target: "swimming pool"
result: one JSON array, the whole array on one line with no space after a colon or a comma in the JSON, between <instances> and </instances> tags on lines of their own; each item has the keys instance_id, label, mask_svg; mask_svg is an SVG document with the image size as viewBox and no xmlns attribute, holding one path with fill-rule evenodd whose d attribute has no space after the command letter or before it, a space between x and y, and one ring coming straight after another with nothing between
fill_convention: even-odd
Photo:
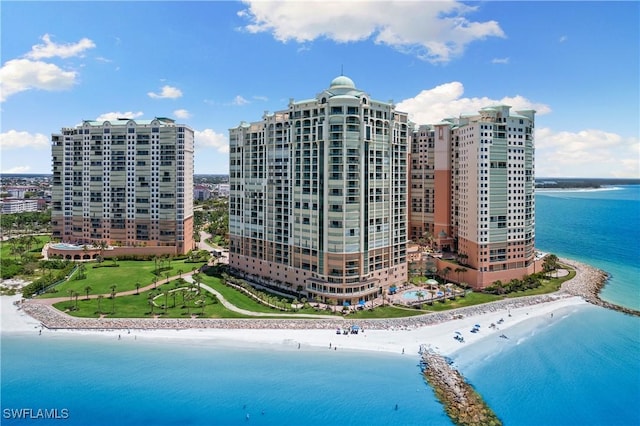
<instances>
[{"instance_id":1,"label":"swimming pool","mask_svg":"<svg viewBox=\"0 0 640 426\"><path fill-rule=\"evenodd\" d=\"M422 299L427 299L431 298L431 292L430 294L428 290L423 290L421 291L411 291L405 292L402 294L402 298L412 300L419 300L418 293L422 293ZM435 293L434 297L439 297L444 295L444 293L440 291L436 292L438 293Z\"/></svg>"},{"instance_id":2,"label":"swimming pool","mask_svg":"<svg viewBox=\"0 0 640 426\"><path fill-rule=\"evenodd\" d=\"M65 250L78 250L83 248L80 246L75 245L67 243L56 243L49 246L54 249Z\"/></svg>"}]
</instances>

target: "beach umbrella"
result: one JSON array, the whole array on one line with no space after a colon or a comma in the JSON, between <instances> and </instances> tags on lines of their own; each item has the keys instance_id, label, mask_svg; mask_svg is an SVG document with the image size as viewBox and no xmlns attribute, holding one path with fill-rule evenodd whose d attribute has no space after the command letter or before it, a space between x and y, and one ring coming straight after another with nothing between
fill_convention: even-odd
<instances>
[{"instance_id":1,"label":"beach umbrella","mask_svg":"<svg viewBox=\"0 0 640 426\"><path fill-rule=\"evenodd\" d=\"M458 331L456 331L455 334L460 335L462 334Z\"/></svg>"},{"instance_id":2,"label":"beach umbrella","mask_svg":"<svg viewBox=\"0 0 640 426\"><path fill-rule=\"evenodd\" d=\"M439 284L437 280L433 279L428 279L426 282L427 285L437 285Z\"/></svg>"},{"instance_id":3,"label":"beach umbrella","mask_svg":"<svg viewBox=\"0 0 640 426\"><path fill-rule=\"evenodd\" d=\"M475 325L476 328L480 328L481 326L478 324Z\"/></svg>"},{"instance_id":4,"label":"beach umbrella","mask_svg":"<svg viewBox=\"0 0 640 426\"><path fill-rule=\"evenodd\" d=\"M359 330L360 328L360 326L358 325L352 325L351 329L354 330Z\"/></svg>"}]
</instances>

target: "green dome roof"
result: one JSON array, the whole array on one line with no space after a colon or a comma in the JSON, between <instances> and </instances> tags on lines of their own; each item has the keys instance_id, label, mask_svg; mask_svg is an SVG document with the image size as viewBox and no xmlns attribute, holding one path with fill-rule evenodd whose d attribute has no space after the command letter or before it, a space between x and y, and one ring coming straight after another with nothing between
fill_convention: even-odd
<instances>
[{"instance_id":1,"label":"green dome roof","mask_svg":"<svg viewBox=\"0 0 640 426\"><path fill-rule=\"evenodd\" d=\"M349 78L341 75L332 80L330 87L331 88L344 88L355 89L355 85L353 81Z\"/></svg>"}]
</instances>

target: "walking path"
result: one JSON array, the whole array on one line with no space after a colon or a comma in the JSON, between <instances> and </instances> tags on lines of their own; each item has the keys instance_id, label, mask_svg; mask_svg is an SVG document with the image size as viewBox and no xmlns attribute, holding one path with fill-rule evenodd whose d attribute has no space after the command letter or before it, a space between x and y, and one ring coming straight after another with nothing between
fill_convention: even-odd
<instances>
[{"instance_id":1,"label":"walking path","mask_svg":"<svg viewBox=\"0 0 640 426\"><path fill-rule=\"evenodd\" d=\"M329 319L336 319L325 315L303 314L288 313L284 314L265 313L249 311L236 306L227 301L221 293L205 284L199 284L200 288L205 290L216 296L226 309L249 316L262 317L272 317L275 315L281 315L289 317L306 318ZM189 282L194 282L192 276L189 276L184 279Z\"/></svg>"},{"instance_id":2,"label":"walking path","mask_svg":"<svg viewBox=\"0 0 640 426\"><path fill-rule=\"evenodd\" d=\"M211 319L205 318L183 319L151 318L120 319L110 318L79 318L68 315L52 307L54 303L67 300L67 297L48 299L30 299L23 302L22 306L25 312L42 322L47 328L110 329L166 329L189 328L314 329L327 329L344 327L346 322L357 322L362 328L377 329L409 330L465 317L535 305L570 297L579 296L592 303L634 315L640 314L639 312L602 301L593 291L602 287L606 280L607 274L591 266L562 258L562 262L570 265L576 269L576 276L563 284L561 290L556 293L503 299L498 301L440 312L402 318L372 319L363 319L355 320L343 317L306 314L275 314L251 312L237 307L226 300L219 292L201 283L201 287L215 295L226 308L244 315L256 317L274 316L283 315L282 319L255 318L251 319ZM136 290L116 293L120 296L136 294ZM186 281L194 282L190 272L182 276ZM139 289L145 291L153 289L154 283ZM168 279L170 280L180 278L180 275ZM97 294L89 298L98 298Z\"/></svg>"}]
</instances>

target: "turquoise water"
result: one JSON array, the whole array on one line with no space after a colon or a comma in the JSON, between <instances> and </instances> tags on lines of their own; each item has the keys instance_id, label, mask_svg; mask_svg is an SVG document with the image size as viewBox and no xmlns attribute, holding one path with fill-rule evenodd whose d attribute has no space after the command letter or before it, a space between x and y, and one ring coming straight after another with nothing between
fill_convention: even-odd
<instances>
[{"instance_id":1,"label":"turquoise water","mask_svg":"<svg viewBox=\"0 0 640 426\"><path fill-rule=\"evenodd\" d=\"M421 298L423 299L427 299L431 297L431 294L426 290L422 291L409 291L405 292L402 294L402 298L407 299L415 300L419 299L418 294L418 292L422 294ZM444 293L440 291L439 291L435 293L434 292L434 297L438 297L443 295Z\"/></svg>"},{"instance_id":2,"label":"turquoise water","mask_svg":"<svg viewBox=\"0 0 640 426\"><path fill-rule=\"evenodd\" d=\"M22 408L69 409L68 420L35 420L35 424L105 425L251 425L451 425L429 387L425 385L418 371L417 356L305 349L299 350L260 348L231 349L212 342L152 342L108 339L104 336L76 337L53 333L41 336L2 334L1 409ZM506 425L640 425L640 319L589 305L568 308L551 318L532 319L509 329L509 339L488 339L458 351L452 358ZM539 193L537 197L537 244L540 249L593 264L613 274L603 294L607 299L637 308L640 303L640 258L639 251L640 186L634 186L610 191ZM1 424L34 424L34 420L10 421L3 417Z\"/></svg>"},{"instance_id":3,"label":"turquoise water","mask_svg":"<svg viewBox=\"0 0 640 426\"><path fill-rule=\"evenodd\" d=\"M66 408L70 416L63 424L86 425L100 424L135 425L361 425L421 425L426 417L437 424L450 424L429 387L425 386L416 364L417 357L316 349L290 350L238 349L222 348L211 342L151 343L129 338L121 340L99 336L80 339L48 332L48 337L2 336L2 408ZM20 424L3 419L2 424Z\"/></svg>"},{"instance_id":4,"label":"turquoise water","mask_svg":"<svg viewBox=\"0 0 640 426\"><path fill-rule=\"evenodd\" d=\"M607 271L612 277L609 284L603 289L602 298L640 310L640 186L635 185L600 191L573 191L539 192L536 197L536 246L541 250L554 252L560 256L578 259Z\"/></svg>"}]
</instances>

